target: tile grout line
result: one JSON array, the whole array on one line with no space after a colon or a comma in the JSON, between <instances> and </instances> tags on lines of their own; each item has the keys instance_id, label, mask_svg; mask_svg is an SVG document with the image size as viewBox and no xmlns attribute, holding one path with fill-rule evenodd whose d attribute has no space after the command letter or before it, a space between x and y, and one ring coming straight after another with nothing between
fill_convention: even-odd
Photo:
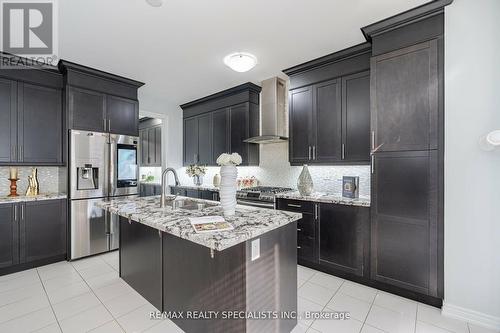
<instances>
[{"instance_id":1,"label":"tile grout line","mask_svg":"<svg viewBox=\"0 0 500 333\"><path fill-rule=\"evenodd\" d=\"M62 328L60 324L59 320L55 312L51 301L46 290L42 280L39 273L38 269L36 269L36 272L41 284L50 307L54 317L58 326L60 331L62 332ZM47 326L49 326L48 324Z\"/></svg>"},{"instance_id":2,"label":"tile grout line","mask_svg":"<svg viewBox=\"0 0 500 333\"><path fill-rule=\"evenodd\" d=\"M122 331L125 332L124 328L123 328L113 315L105 305L101 299L97 296L92 288L85 279L80 273L74 266L71 262L70 263L77 273L81 277L84 282L88 287L89 288L91 293L96 297L101 304L106 310L113 319L113 321L117 321L116 322ZM93 330L99 327L101 326L99 326L91 329L92 330ZM105 262L104 261L101 257L101 261ZM106 324L109 323L108 321ZM102 326L105 324L101 325Z\"/></svg>"}]
</instances>

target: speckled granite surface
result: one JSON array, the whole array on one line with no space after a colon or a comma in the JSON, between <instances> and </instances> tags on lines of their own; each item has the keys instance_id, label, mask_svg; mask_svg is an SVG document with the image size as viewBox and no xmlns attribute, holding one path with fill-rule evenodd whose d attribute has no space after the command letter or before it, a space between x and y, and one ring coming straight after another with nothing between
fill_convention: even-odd
<instances>
[{"instance_id":1,"label":"speckled granite surface","mask_svg":"<svg viewBox=\"0 0 500 333\"><path fill-rule=\"evenodd\" d=\"M37 196L33 197L29 196L20 196L14 197L0 196L0 204L11 203L21 202L36 201L47 200L64 199L68 198L66 194L58 193L48 193L46 194L41 194Z\"/></svg>"},{"instance_id":2,"label":"speckled granite surface","mask_svg":"<svg viewBox=\"0 0 500 333\"><path fill-rule=\"evenodd\" d=\"M234 226L234 230L220 232L197 234L190 224L189 217L223 215L222 209L219 204L199 211L193 211L181 209L174 210L170 207L160 208L160 196L125 198L114 199L108 202L98 203L99 206L111 212L157 229L215 250L220 251L264 234L270 231L293 222L301 218L302 214L242 206L237 206L235 216L225 219ZM189 198L191 200L201 202L207 201Z\"/></svg>"},{"instance_id":3,"label":"speckled granite surface","mask_svg":"<svg viewBox=\"0 0 500 333\"><path fill-rule=\"evenodd\" d=\"M218 193L219 189L220 188L215 187L212 185L203 185L199 186L191 185L181 185L177 186L177 187L185 189L204 190L217 191Z\"/></svg>"},{"instance_id":4,"label":"speckled granite surface","mask_svg":"<svg viewBox=\"0 0 500 333\"><path fill-rule=\"evenodd\" d=\"M319 202L337 204L348 205L366 207L370 207L370 199L365 197L361 197L357 199L353 199L345 198L341 196L333 195L329 195L325 193L317 192L313 193L309 196L305 196L301 195L298 191L292 192L278 193L275 198L280 198L298 200Z\"/></svg>"}]
</instances>

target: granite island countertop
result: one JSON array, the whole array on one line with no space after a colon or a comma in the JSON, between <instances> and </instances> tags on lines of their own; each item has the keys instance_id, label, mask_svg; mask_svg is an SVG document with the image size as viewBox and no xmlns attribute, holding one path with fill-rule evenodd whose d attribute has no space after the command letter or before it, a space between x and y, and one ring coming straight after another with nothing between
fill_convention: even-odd
<instances>
[{"instance_id":1,"label":"granite island countertop","mask_svg":"<svg viewBox=\"0 0 500 333\"><path fill-rule=\"evenodd\" d=\"M351 199L343 197L340 195L336 195L319 192L315 192L308 196L303 196L297 191L290 192L285 192L276 194L276 198L290 199L295 200L311 201L315 202L324 203L338 204L355 206L366 207L370 207L370 198L366 197L361 197L357 199Z\"/></svg>"},{"instance_id":2,"label":"granite island countertop","mask_svg":"<svg viewBox=\"0 0 500 333\"><path fill-rule=\"evenodd\" d=\"M156 196L149 197L123 198L113 199L107 202L97 203L100 207L110 212L170 234L182 238L218 251L222 251L230 247L246 241L298 220L302 218L302 214L237 205L235 216L225 218L227 222L231 223L235 229L228 231L198 234L193 229L189 221L189 217L216 216L223 216L222 207L216 202L190 198L185 199L201 202L208 202L216 205L197 211L178 209L174 210L170 207L160 208L160 197Z\"/></svg>"},{"instance_id":3,"label":"granite island countertop","mask_svg":"<svg viewBox=\"0 0 500 333\"><path fill-rule=\"evenodd\" d=\"M67 199L67 194L63 193L43 193L36 196L30 196L20 195L16 197L0 196L0 204L16 203L21 202L37 201L48 200Z\"/></svg>"}]
</instances>

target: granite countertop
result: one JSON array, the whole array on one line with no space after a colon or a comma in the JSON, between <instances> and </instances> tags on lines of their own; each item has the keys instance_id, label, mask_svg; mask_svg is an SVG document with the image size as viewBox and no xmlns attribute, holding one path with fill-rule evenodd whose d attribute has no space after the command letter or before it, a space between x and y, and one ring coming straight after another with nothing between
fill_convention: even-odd
<instances>
[{"instance_id":1,"label":"granite countertop","mask_svg":"<svg viewBox=\"0 0 500 333\"><path fill-rule=\"evenodd\" d=\"M65 199L67 198L67 194L63 193L43 193L36 196L27 196L21 195L16 197L0 196L0 204L5 203L11 203L22 202L35 201L50 200L61 199Z\"/></svg>"},{"instance_id":2,"label":"granite countertop","mask_svg":"<svg viewBox=\"0 0 500 333\"><path fill-rule=\"evenodd\" d=\"M223 215L221 206L217 202L188 198L194 201L211 203L216 205L197 211L178 209L174 210L170 207L160 208L160 197L156 196L149 197L127 198L119 198L97 204L102 208L110 212L159 230L204 246L214 250L221 251L238 244L259 236L300 219L303 214L237 205L235 216L224 218L233 225L234 230L199 234L194 231L188 218L195 217Z\"/></svg>"},{"instance_id":3,"label":"granite countertop","mask_svg":"<svg viewBox=\"0 0 500 333\"><path fill-rule=\"evenodd\" d=\"M161 186L161 183L160 182L152 181L140 181L139 183L142 185L160 186Z\"/></svg>"},{"instance_id":4,"label":"granite countertop","mask_svg":"<svg viewBox=\"0 0 500 333\"><path fill-rule=\"evenodd\" d=\"M301 195L297 190L292 192L286 192L277 194L275 198L291 199L296 200L311 201L323 203L327 203L347 205L366 207L370 207L370 198L366 197L361 197L357 199L353 199L345 198L339 195L336 195L319 192L312 193L310 196L305 196Z\"/></svg>"}]
</instances>

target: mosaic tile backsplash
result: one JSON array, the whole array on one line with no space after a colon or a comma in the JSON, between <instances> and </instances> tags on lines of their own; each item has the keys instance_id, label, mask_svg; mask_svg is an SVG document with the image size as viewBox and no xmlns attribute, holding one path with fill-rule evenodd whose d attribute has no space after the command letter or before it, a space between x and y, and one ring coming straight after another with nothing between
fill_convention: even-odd
<instances>
[{"instance_id":1,"label":"mosaic tile backsplash","mask_svg":"<svg viewBox=\"0 0 500 333\"><path fill-rule=\"evenodd\" d=\"M59 167L37 167L38 171L38 178L40 185L40 193L55 193L59 192ZM18 178L20 179L17 183L17 193L21 195L25 193L28 186L28 176L31 175L32 167L24 167L17 166L18 172ZM9 177L10 167L0 167L0 196L4 196L10 194L10 184Z\"/></svg>"},{"instance_id":2,"label":"mosaic tile backsplash","mask_svg":"<svg viewBox=\"0 0 500 333\"><path fill-rule=\"evenodd\" d=\"M278 143L261 145L260 150L260 167L238 167L238 177L246 177L255 176L259 181L261 185L279 186L286 187L297 188L297 180L303 167L297 166L291 166L288 160L288 143ZM335 194L341 194L342 190L342 176L359 176L360 180L360 197L370 197L370 166L366 165L360 165L358 166L309 166L309 170L311 174L314 184L314 191ZM220 167L209 167L207 173L204 178L204 185L212 184L212 180L215 174L219 173ZM187 176L184 168L179 168L178 173L182 185L192 185L192 179Z\"/></svg>"}]
</instances>

